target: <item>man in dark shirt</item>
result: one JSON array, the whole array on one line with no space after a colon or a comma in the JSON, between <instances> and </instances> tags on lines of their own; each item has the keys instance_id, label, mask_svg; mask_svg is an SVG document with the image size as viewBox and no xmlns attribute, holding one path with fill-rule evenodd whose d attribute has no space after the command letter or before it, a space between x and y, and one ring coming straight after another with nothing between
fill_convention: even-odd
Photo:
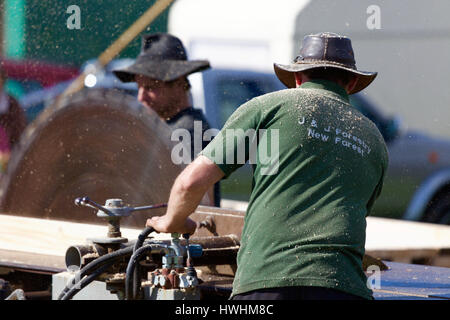
<instances>
[{"instance_id":1,"label":"man in dark shirt","mask_svg":"<svg viewBox=\"0 0 450 320\"><path fill-rule=\"evenodd\" d=\"M188 61L185 49L181 41L174 36L164 33L156 33L143 36L141 51L134 64L126 68L113 71L122 82L136 82L138 86L138 100L146 107L156 112L161 119L165 121L172 131L179 129L187 130L190 137L189 160L193 160L196 156L209 142L203 139L203 135L210 127L201 110L192 108L189 92L190 86L187 75L210 68L209 62L204 60ZM208 195L210 200L209 205L220 206L220 197L219 184L216 184ZM199 128L200 132L196 133L195 128ZM196 140L201 139L201 146Z\"/></svg>"}]
</instances>

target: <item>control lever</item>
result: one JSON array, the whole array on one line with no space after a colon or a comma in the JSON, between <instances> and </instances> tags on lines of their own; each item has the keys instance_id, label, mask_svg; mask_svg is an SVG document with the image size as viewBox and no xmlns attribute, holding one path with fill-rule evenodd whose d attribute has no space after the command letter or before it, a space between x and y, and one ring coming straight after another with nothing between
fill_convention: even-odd
<instances>
[{"instance_id":1,"label":"control lever","mask_svg":"<svg viewBox=\"0 0 450 320\"><path fill-rule=\"evenodd\" d=\"M131 207L123 204L122 199L107 199L104 207L90 199L89 197L80 197L75 199L75 204L78 206L86 206L100 211L97 214L98 217L119 216L122 217L130 216L132 212L158 208L167 207L167 203L163 203L154 205L135 207Z\"/></svg>"},{"instance_id":2,"label":"control lever","mask_svg":"<svg viewBox=\"0 0 450 320\"><path fill-rule=\"evenodd\" d=\"M167 207L167 203L163 203L154 205L136 207L132 207L125 205L122 199L107 199L104 206L101 205L90 199L90 198L86 196L84 197L75 198L75 205L89 207L97 210L97 217L106 219L108 224L108 229L107 240L97 240L98 243L102 242L107 243L126 242L127 239L121 237L120 226L120 218L130 216L132 212Z\"/></svg>"}]
</instances>

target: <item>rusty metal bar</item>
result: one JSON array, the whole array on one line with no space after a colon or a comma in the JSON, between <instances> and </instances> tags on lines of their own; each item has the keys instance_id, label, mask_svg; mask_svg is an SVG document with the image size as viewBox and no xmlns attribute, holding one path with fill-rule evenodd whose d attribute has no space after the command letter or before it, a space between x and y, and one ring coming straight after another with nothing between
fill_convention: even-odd
<instances>
[{"instance_id":1,"label":"rusty metal bar","mask_svg":"<svg viewBox=\"0 0 450 320\"><path fill-rule=\"evenodd\" d=\"M204 249L210 249L225 248L234 247L238 246L239 248L240 243L237 236L233 234L231 235L220 236L198 237L194 237L190 239L190 243L193 244L197 244L201 245ZM182 240L182 244L185 244L184 240Z\"/></svg>"}]
</instances>

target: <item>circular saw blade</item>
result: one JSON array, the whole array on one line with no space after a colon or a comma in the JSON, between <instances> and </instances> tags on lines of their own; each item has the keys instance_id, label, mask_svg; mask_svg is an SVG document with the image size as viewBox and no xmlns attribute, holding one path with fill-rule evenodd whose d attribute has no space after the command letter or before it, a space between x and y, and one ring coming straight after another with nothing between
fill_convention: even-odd
<instances>
[{"instance_id":1,"label":"circular saw blade","mask_svg":"<svg viewBox=\"0 0 450 320\"><path fill-rule=\"evenodd\" d=\"M106 199L119 198L131 206L147 205L167 202L171 187L176 177L182 171L182 166L176 165L171 161L171 150L174 143L170 139L171 132L169 127L152 111L141 106L134 97L111 89L86 89L62 100L45 110L26 130L17 149L13 150L7 171L0 184L0 210L4 213L22 216L91 223L105 223L96 216L94 209L75 206L74 199L81 196L88 196L97 203L104 204ZM150 216L163 214L166 209L157 209L152 211L136 212L129 217L122 219L121 226L144 228L146 219Z\"/></svg>"}]
</instances>

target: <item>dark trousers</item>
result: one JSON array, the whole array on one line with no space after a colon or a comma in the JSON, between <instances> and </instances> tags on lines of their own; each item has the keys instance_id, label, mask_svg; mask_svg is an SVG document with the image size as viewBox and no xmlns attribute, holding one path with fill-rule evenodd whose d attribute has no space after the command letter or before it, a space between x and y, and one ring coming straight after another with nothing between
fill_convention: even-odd
<instances>
[{"instance_id":1,"label":"dark trousers","mask_svg":"<svg viewBox=\"0 0 450 320\"><path fill-rule=\"evenodd\" d=\"M364 298L338 290L329 288L308 286L298 286L294 287L289 287L269 288L256 290L240 294L233 296L232 300L364 300Z\"/></svg>"}]
</instances>

